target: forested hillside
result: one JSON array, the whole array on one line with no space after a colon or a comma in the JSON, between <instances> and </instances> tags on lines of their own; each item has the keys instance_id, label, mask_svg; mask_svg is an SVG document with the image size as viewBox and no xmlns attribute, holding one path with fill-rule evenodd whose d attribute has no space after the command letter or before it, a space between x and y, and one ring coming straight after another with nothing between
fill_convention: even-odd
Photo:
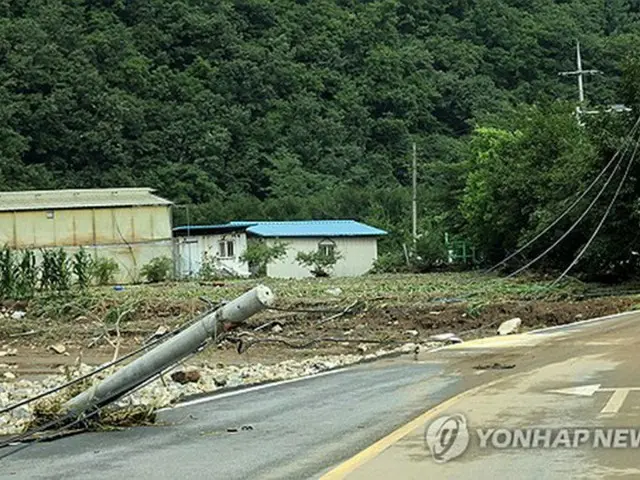
<instances>
[{"instance_id":1,"label":"forested hillside","mask_svg":"<svg viewBox=\"0 0 640 480\"><path fill-rule=\"evenodd\" d=\"M604 74L588 78L586 89L592 108L621 102L636 107L640 98L640 68L636 59L640 37L640 0L176 0L0 0L0 189L150 186L179 204L190 204L191 222L211 222L238 219L355 218L394 232L384 247L395 255L410 229L410 143L418 143L420 226L425 250L445 232L471 242L490 260L497 259L541 229L606 163L633 122L633 115L591 115L580 128L572 115L577 95L575 79L557 76L560 71L575 69L575 40L582 42L585 68L599 68ZM580 268L593 272L634 273L639 229L636 180L640 170L633 168L614 212ZM549 259L547 264L562 267L586 240L606 206L603 202ZM578 212L548 235L561 232Z\"/></svg>"}]
</instances>

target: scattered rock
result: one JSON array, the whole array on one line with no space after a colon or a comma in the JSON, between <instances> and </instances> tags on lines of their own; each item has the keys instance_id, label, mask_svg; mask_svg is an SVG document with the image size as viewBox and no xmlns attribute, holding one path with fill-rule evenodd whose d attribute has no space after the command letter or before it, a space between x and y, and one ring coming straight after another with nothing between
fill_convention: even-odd
<instances>
[{"instance_id":1,"label":"scattered rock","mask_svg":"<svg viewBox=\"0 0 640 480\"><path fill-rule=\"evenodd\" d=\"M414 343L406 343L400 347L400 352L405 353L416 353L416 349L418 349L418 352L420 347Z\"/></svg>"},{"instance_id":2,"label":"scattered rock","mask_svg":"<svg viewBox=\"0 0 640 480\"><path fill-rule=\"evenodd\" d=\"M55 344L50 346L49 345L49 349L53 351L58 354L64 354L66 351L66 347L62 344Z\"/></svg>"},{"instance_id":3,"label":"scattered rock","mask_svg":"<svg viewBox=\"0 0 640 480\"><path fill-rule=\"evenodd\" d=\"M506 335L513 334L518 332L522 322L521 318L515 318L508 320L501 323L498 329L498 335Z\"/></svg>"},{"instance_id":4,"label":"scattered rock","mask_svg":"<svg viewBox=\"0 0 640 480\"><path fill-rule=\"evenodd\" d=\"M11 412L11 416L16 420L25 420L29 418L30 418L31 414L28 407L24 406L23 406L15 408Z\"/></svg>"},{"instance_id":5,"label":"scattered rock","mask_svg":"<svg viewBox=\"0 0 640 480\"><path fill-rule=\"evenodd\" d=\"M577 320L580 320L584 318L584 315L582 314L576 314L574 318Z\"/></svg>"},{"instance_id":6,"label":"scattered rock","mask_svg":"<svg viewBox=\"0 0 640 480\"><path fill-rule=\"evenodd\" d=\"M15 320L20 320L26 316L26 312L22 311L15 311L11 314L11 318Z\"/></svg>"},{"instance_id":7,"label":"scattered rock","mask_svg":"<svg viewBox=\"0 0 640 480\"><path fill-rule=\"evenodd\" d=\"M16 375L14 373L10 372L6 372L3 374L4 378L9 379L11 380L16 378Z\"/></svg>"},{"instance_id":8,"label":"scattered rock","mask_svg":"<svg viewBox=\"0 0 640 480\"><path fill-rule=\"evenodd\" d=\"M432 315L437 315L435 316L439 315L443 313L442 311L430 311L429 314Z\"/></svg>"},{"instance_id":9,"label":"scattered rock","mask_svg":"<svg viewBox=\"0 0 640 480\"><path fill-rule=\"evenodd\" d=\"M362 343L360 343L357 347L357 351L362 354L364 354L368 351L368 347L366 344Z\"/></svg>"},{"instance_id":10,"label":"scattered rock","mask_svg":"<svg viewBox=\"0 0 640 480\"><path fill-rule=\"evenodd\" d=\"M447 341L456 336L454 333L442 333L444 334L439 334L428 337L432 340L436 341L443 342Z\"/></svg>"},{"instance_id":11,"label":"scattered rock","mask_svg":"<svg viewBox=\"0 0 640 480\"><path fill-rule=\"evenodd\" d=\"M173 372L171 375L171 379L175 382L180 383L178 384L195 383L200 380L201 376L200 372L196 370L180 370L182 371Z\"/></svg>"},{"instance_id":12,"label":"scattered rock","mask_svg":"<svg viewBox=\"0 0 640 480\"><path fill-rule=\"evenodd\" d=\"M326 292L326 293L333 296L340 296L343 292L341 288L330 288L324 291Z\"/></svg>"},{"instance_id":13,"label":"scattered rock","mask_svg":"<svg viewBox=\"0 0 640 480\"><path fill-rule=\"evenodd\" d=\"M416 330L408 330L404 332L404 333L411 336L416 336L420 333Z\"/></svg>"},{"instance_id":14,"label":"scattered rock","mask_svg":"<svg viewBox=\"0 0 640 480\"><path fill-rule=\"evenodd\" d=\"M283 327L280 324L276 324L272 327L271 332L277 334L278 334L282 332L283 331Z\"/></svg>"},{"instance_id":15,"label":"scattered rock","mask_svg":"<svg viewBox=\"0 0 640 480\"><path fill-rule=\"evenodd\" d=\"M169 329L165 326L159 326L155 332L154 335L154 337L160 337L166 335L169 331Z\"/></svg>"}]
</instances>

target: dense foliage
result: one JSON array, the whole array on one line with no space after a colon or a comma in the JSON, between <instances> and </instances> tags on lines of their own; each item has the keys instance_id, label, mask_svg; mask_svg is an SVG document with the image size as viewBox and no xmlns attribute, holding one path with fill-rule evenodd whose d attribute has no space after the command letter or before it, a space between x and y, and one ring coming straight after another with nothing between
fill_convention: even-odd
<instances>
[{"instance_id":1,"label":"dense foliage","mask_svg":"<svg viewBox=\"0 0 640 480\"><path fill-rule=\"evenodd\" d=\"M639 0L463 0L439 1L399 0L66 0L0 0L0 189L127 186L144 185L188 208L191 223L244 219L355 218L393 232L382 248L402 259L401 246L410 232L410 146L415 140L418 148L421 233L441 238L445 231L474 243L488 260L496 260L535 233L605 164L631 121L624 116L598 115L580 129L571 115L577 93L574 80L557 76L559 71L575 69L575 39L581 39L586 68L598 68L605 74L587 79L587 95L593 106L640 102L640 60L635 56L640 37ZM633 271L632 253L638 232L634 171L609 225L581 267L593 271ZM564 266L584 241L597 219L591 217L549 261L549 265ZM177 208L177 223L186 221L186 208Z\"/></svg>"}]
</instances>

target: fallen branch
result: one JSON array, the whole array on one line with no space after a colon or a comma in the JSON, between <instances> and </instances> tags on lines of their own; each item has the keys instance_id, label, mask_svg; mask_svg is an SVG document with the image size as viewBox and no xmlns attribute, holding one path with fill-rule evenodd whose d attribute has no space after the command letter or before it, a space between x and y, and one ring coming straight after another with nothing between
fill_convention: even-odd
<instances>
[{"instance_id":1,"label":"fallen branch","mask_svg":"<svg viewBox=\"0 0 640 480\"><path fill-rule=\"evenodd\" d=\"M10 334L9 336L10 338L28 336L33 335L38 333L41 331L31 330L30 331L22 333Z\"/></svg>"},{"instance_id":2,"label":"fallen branch","mask_svg":"<svg viewBox=\"0 0 640 480\"><path fill-rule=\"evenodd\" d=\"M359 300L357 300L340 312L336 314L322 319L317 322L319 325L341 317L348 314L352 313L351 310L363 303Z\"/></svg>"}]
</instances>

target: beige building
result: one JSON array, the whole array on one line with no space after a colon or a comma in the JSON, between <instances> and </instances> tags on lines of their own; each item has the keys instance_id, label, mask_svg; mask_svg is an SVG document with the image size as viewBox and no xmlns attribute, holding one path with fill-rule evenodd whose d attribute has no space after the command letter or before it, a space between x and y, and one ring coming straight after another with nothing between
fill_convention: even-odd
<instances>
[{"instance_id":1,"label":"beige building","mask_svg":"<svg viewBox=\"0 0 640 480\"><path fill-rule=\"evenodd\" d=\"M162 256L172 257L171 202L155 195L147 188L122 188L117 189L60 190L42 191L0 192L0 245L19 250L63 247L71 256L82 246L97 258L108 257L115 259L121 269L115 280L124 284L140 280L140 268L154 258Z\"/></svg>"}]
</instances>

